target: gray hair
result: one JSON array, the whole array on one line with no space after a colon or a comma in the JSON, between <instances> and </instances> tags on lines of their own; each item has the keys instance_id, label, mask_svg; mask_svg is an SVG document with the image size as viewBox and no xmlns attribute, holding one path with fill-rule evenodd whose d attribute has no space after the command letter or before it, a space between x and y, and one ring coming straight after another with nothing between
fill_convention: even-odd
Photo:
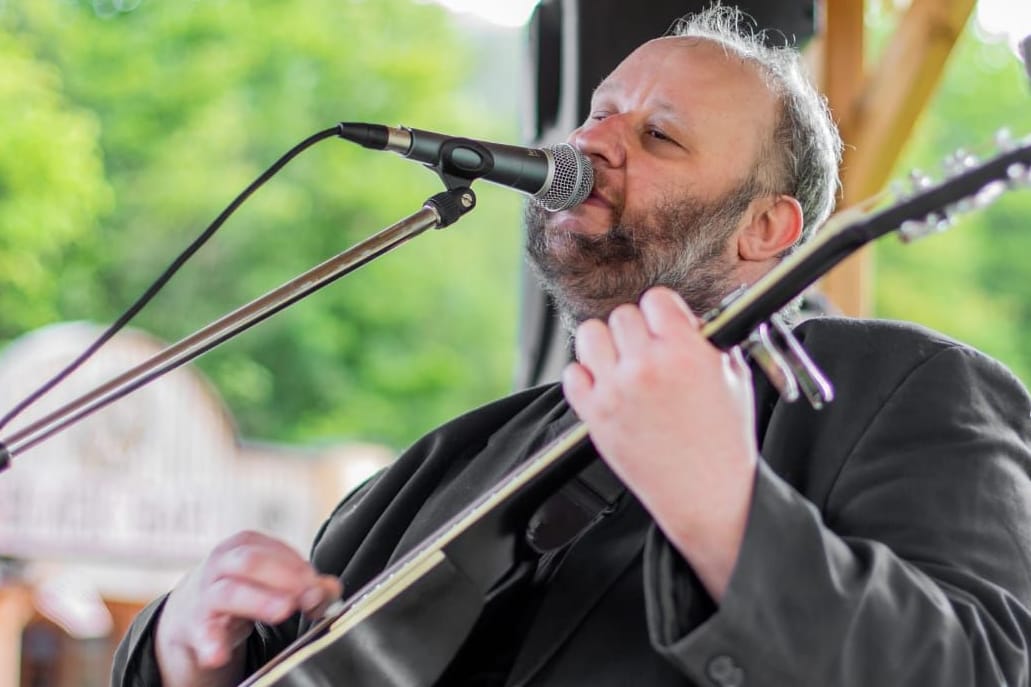
<instances>
[{"instance_id":1,"label":"gray hair","mask_svg":"<svg viewBox=\"0 0 1031 687\"><path fill-rule=\"evenodd\" d=\"M760 186L768 192L790 194L802 205L804 223L799 245L809 239L817 227L825 221L832 210L839 185L838 176L842 143L824 98L807 78L799 53L792 47L772 47L766 43L766 31L756 31L754 20L736 8L717 4L697 14L688 15L677 21L670 30L669 35L715 42L725 50L758 67L760 74L780 103L771 141L760 153Z\"/></svg>"}]
</instances>

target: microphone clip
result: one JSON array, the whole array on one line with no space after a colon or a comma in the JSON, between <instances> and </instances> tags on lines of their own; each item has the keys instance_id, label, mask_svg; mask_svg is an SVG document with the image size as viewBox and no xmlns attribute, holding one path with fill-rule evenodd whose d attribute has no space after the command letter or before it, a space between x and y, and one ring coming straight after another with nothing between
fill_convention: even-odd
<instances>
[{"instance_id":1,"label":"microphone clip","mask_svg":"<svg viewBox=\"0 0 1031 687\"><path fill-rule=\"evenodd\" d=\"M436 228L441 229L451 225L476 206L476 196L470 186L472 182L490 172L494 165L494 158L488 149L479 142L469 139L456 138L447 141L441 145L435 164L424 165L439 176L447 190L433 196L427 204L433 206L440 219Z\"/></svg>"},{"instance_id":2,"label":"microphone clip","mask_svg":"<svg viewBox=\"0 0 1031 687\"><path fill-rule=\"evenodd\" d=\"M461 188L468 188L472 182L491 172L495 164L493 155L487 147L475 140L460 138L452 138L441 144L435 164L426 164L426 167L434 171L440 178L449 191Z\"/></svg>"}]
</instances>

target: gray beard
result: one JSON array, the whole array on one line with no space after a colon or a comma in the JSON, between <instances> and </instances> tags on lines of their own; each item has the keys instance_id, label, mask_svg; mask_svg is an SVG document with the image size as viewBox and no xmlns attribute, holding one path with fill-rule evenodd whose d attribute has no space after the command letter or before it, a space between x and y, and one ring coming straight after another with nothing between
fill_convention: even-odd
<instances>
[{"instance_id":1,"label":"gray beard","mask_svg":"<svg viewBox=\"0 0 1031 687\"><path fill-rule=\"evenodd\" d=\"M532 202L527 205L525 215L528 238L527 250L529 263L546 291L555 302L565 327L571 332L579 323L592 318L606 319L614 308L625 303L636 303L644 292L653 286L665 286L679 293L694 312L700 315L718 306L722 299L736 287L729 263L725 256L726 245L741 216L756 193L754 180L750 180L711 203L689 197L662 201L649 218L630 217L617 207L614 225L604 235L592 236L560 230L550 225L550 214Z\"/></svg>"}]
</instances>

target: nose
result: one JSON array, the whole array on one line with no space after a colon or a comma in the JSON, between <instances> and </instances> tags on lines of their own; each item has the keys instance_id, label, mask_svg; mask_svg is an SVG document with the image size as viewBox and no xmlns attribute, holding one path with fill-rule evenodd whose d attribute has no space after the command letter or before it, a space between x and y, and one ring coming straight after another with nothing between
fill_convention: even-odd
<instances>
[{"instance_id":1,"label":"nose","mask_svg":"<svg viewBox=\"0 0 1031 687\"><path fill-rule=\"evenodd\" d=\"M613 114L600 119L590 119L570 134L569 143L593 160L591 161L596 165L600 162L609 167L616 168L623 166L626 160L626 145L627 123L621 115Z\"/></svg>"}]
</instances>

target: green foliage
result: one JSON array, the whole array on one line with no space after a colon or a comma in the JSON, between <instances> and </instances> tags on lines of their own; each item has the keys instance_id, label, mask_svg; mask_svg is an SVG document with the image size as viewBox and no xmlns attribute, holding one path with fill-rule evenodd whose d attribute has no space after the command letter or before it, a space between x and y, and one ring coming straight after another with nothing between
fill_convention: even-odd
<instances>
[{"instance_id":1,"label":"green foliage","mask_svg":"<svg viewBox=\"0 0 1031 687\"><path fill-rule=\"evenodd\" d=\"M48 282L34 291L17 283L4 289L28 311L2 331L7 338L54 318L111 321L241 189L295 142L340 120L397 123L511 140L512 125L482 126L496 118L462 89L468 61L442 9L405 0L307 0L289 3L163 2L119 3L21 0L0 13L0 61L17 44L24 66L0 71L0 100L8 72L25 84L10 97L16 100L49 83L48 93L63 83L63 98L47 95L52 119L75 119L60 127L75 145L58 147L46 137L58 125L33 118L35 128L15 136L41 163L65 169L71 188L61 197L47 191L51 213L62 213L64 228L51 236L62 248L42 272ZM480 208L453 228L421 237L204 356L199 365L225 396L245 436L305 442L357 437L401 444L463 409L503 393L510 386L520 250L518 199L509 192L479 187ZM331 140L302 155L254 196L145 311L135 325L175 341L419 208L442 185L433 175L403 160ZM40 220L27 218L19 236L0 238L0 261L15 251L41 258ZM7 160L11 144L5 131L0 133L0 159ZM46 188L34 182L30 192L11 195L19 203ZM0 221L7 225L18 216L2 206ZM10 172L0 166L0 188L7 188Z\"/></svg>"},{"instance_id":2,"label":"green foliage","mask_svg":"<svg viewBox=\"0 0 1031 687\"><path fill-rule=\"evenodd\" d=\"M6 36L0 43L0 112L4 112L0 132L0 337L8 337L52 321L57 315L57 285L53 278L66 250L94 228L99 215L111 205L111 192L104 178L99 148L97 120L91 113L68 103L58 71L34 59L22 41Z\"/></svg>"},{"instance_id":3,"label":"green foliage","mask_svg":"<svg viewBox=\"0 0 1031 687\"><path fill-rule=\"evenodd\" d=\"M879 316L917 321L978 347L1002 360L1027 383L1031 383L1031 281L1027 260L1031 252L1031 194L1024 190L1006 194L993 207L962 217L953 230L909 246L884 239L876 247L876 306ZM1016 137L1031 136L1031 91L1021 64L1007 46L982 42L970 27L957 44L940 87L910 141L895 177L902 177L912 169L920 169L939 177L943 157L959 148L990 155L994 132L1007 126Z\"/></svg>"}]
</instances>

